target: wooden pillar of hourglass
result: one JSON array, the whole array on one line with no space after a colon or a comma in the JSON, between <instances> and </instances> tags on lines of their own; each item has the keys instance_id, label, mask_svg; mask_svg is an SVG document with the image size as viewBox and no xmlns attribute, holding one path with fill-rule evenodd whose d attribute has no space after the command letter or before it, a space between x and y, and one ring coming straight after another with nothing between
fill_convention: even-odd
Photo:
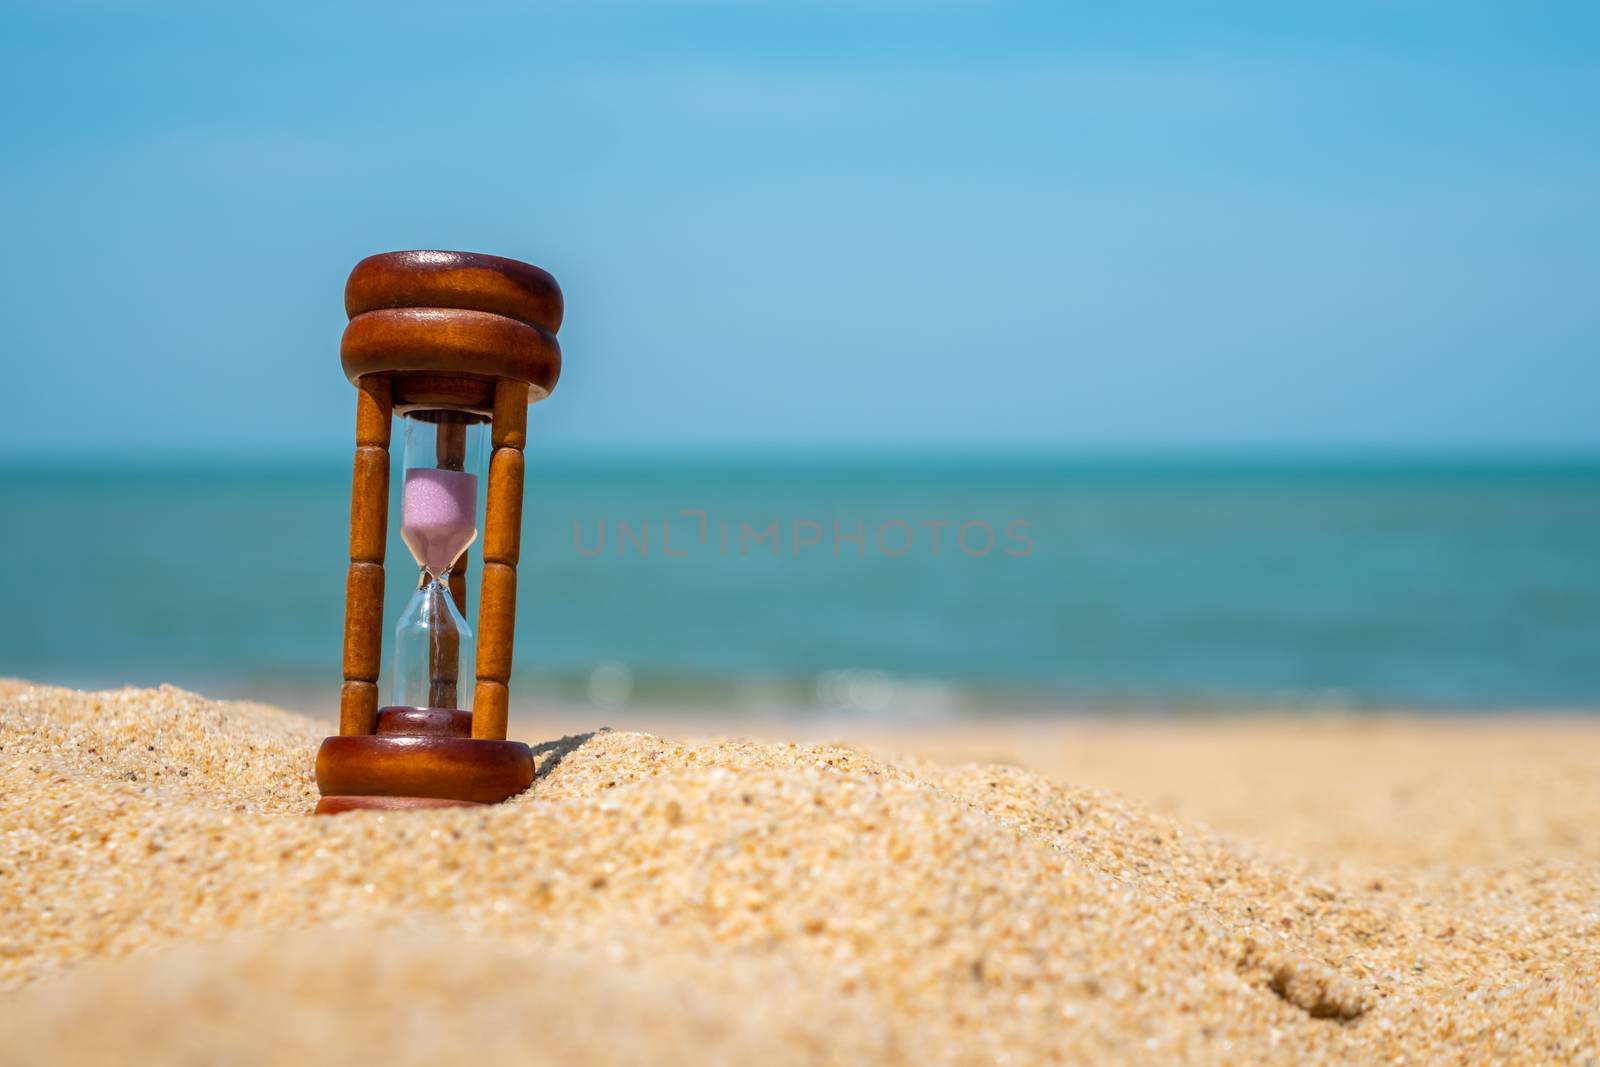
<instances>
[{"instance_id":1,"label":"wooden pillar of hourglass","mask_svg":"<svg viewBox=\"0 0 1600 1067\"><path fill-rule=\"evenodd\" d=\"M356 265L344 296L349 319L341 344L342 367L358 393L339 735L325 739L316 759L321 814L358 809L403 809L496 803L529 788L534 770L531 752L525 744L506 740L528 405L549 395L560 373L560 351L555 338L564 308L556 280L538 267L498 257L456 252L417 251L375 255ZM391 416L419 410L455 411L492 422L483 537L476 679L471 713L441 708L379 710L378 683L382 655L383 567L386 546ZM440 421L436 451L442 466L460 462L465 425ZM436 695L456 697L437 686L454 682L454 649L434 644ZM452 599L466 613L466 554L449 574Z\"/></svg>"}]
</instances>

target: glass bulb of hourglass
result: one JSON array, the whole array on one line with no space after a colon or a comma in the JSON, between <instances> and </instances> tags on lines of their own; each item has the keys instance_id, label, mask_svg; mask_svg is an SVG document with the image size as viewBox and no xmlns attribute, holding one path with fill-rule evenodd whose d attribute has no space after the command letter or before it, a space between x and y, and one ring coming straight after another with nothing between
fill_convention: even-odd
<instances>
[{"instance_id":1,"label":"glass bulb of hourglass","mask_svg":"<svg viewBox=\"0 0 1600 1067\"><path fill-rule=\"evenodd\" d=\"M407 467L402 481L401 536L420 568L419 584L396 625L390 703L399 706L456 709L472 686L461 682L475 664L472 634L448 587L449 574L476 538L477 475L463 468L469 451L465 427L459 424L407 424Z\"/></svg>"},{"instance_id":2,"label":"glass bulb of hourglass","mask_svg":"<svg viewBox=\"0 0 1600 1067\"><path fill-rule=\"evenodd\" d=\"M418 564L428 574L436 578L444 575L476 538L477 476L467 471L420 467L405 471L402 499L402 538Z\"/></svg>"},{"instance_id":3,"label":"glass bulb of hourglass","mask_svg":"<svg viewBox=\"0 0 1600 1067\"><path fill-rule=\"evenodd\" d=\"M470 678L463 684L463 674L474 662L474 634L457 608L444 577L432 576L424 569L419 586L402 613L395 632L391 702L392 706L458 709L462 695L471 693Z\"/></svg>"}]
</instances>

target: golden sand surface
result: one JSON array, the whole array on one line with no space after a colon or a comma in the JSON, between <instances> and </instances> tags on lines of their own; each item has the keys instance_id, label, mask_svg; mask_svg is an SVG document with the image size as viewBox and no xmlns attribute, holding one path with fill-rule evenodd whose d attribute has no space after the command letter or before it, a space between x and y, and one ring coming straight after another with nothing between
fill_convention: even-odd
<instances>
[{"instance_id":1,"label":"golden sand surface","mask_svg":"<svg viewBox=\"0 0 1600 1067\"><path fill-rule=\"evenodd\" d=\"M410 1063L661 1064L1182 1062L1186 1063L1600 1062L1600 756L1583 720L1529 727L1408 722L1312 729L1267 723L961 727L908 739L925 757L879 755L871 746L730 741L682 742L618 730L542 743L535 789L500 808L308 819L320 723L259 705L213 702L172 688L91 693L0 683L0 1063ZM1505 760L1471 761L1503 744ZM978 754L1004 763L951 763Z\"/></svg>"},{"instance_id":2,"label":"golden sand surface","mask_svg":"<svg viewBox=\"0 0 1600 1067\"><path fill-rule=\"evenodd\" d=\"M1041 722L955 723L925 729L834 731L858 743L908 749L939 760L1016 763L1056 781L1118 791L1163 812L1261 844L1322 861L1347 859L1369 864L1484 864L1550 860L1600 861L1600 716L1374 716L1325 714L1309 716L1143 719L1130 721L1058 720Z\"/></svg>"}]
</instances>

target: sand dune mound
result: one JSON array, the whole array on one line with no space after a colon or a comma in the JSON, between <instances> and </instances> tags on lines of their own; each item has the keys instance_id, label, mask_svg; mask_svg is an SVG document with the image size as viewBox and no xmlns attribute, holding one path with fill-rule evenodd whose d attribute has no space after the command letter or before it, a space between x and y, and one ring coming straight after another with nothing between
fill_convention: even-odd
<instances>
[{"instance_id":1,"label":"sand dune mound","mask_svg":"<svg viewBox=\"0 0 1600 1067\"><path fill-rule=\"evenodd\" d=\"M675 743L640 734L598 733L541 745L536 789L499 809L309 819L316 726L270 708L212 702L172 689L91 694L21 686L0 690L0 904L7 919L0 941L4 1062L473 1062L492 1054L527 1063L1033 1063L1060 1059L1226 1061L1445 1057L1580 1060L1597 1046L1600 904L1593 870L1419 872L1406 877L1335 876L1091 791L1062 788L1013 768L938 765L829 746Z\"/></svg>"}]
</instances>

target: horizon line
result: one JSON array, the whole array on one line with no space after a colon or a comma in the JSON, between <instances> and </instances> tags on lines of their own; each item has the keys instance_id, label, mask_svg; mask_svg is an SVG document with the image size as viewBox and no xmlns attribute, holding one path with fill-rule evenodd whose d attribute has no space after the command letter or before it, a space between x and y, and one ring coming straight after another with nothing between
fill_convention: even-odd
<instances>
[{"instance_id":1,"label":"horizon line","mask_svg":"<svg viewBox=\"0 0 1600 1067\"><path fill-rule=\"evenodd\" d=\"M693 467L812 466L864 468L929 462L943 466L1111 466L1216 467L1270 469L1288 467L1460 467L1464 466L1565 467L1600 466L1600 445L1558 447L1545 444L1478 446L1453 444L1371 445L1332 444L1265 446L1247 443L1190 445L1180 444L1124 445L1100 444L1035 446L1003 444L974 447L916 443L875 446L836 444L822 446L720 445L700 446L587 445L540 448L530 441L529 462L575 466ZM348 466L352 445L345 449L204 449L202 455L187 449L154 448L103 454L91 452L8 452L0 456L0 473L165 470L213 470L237 465L241 470L335 468Z\"/></svg>"}]
</instances>

